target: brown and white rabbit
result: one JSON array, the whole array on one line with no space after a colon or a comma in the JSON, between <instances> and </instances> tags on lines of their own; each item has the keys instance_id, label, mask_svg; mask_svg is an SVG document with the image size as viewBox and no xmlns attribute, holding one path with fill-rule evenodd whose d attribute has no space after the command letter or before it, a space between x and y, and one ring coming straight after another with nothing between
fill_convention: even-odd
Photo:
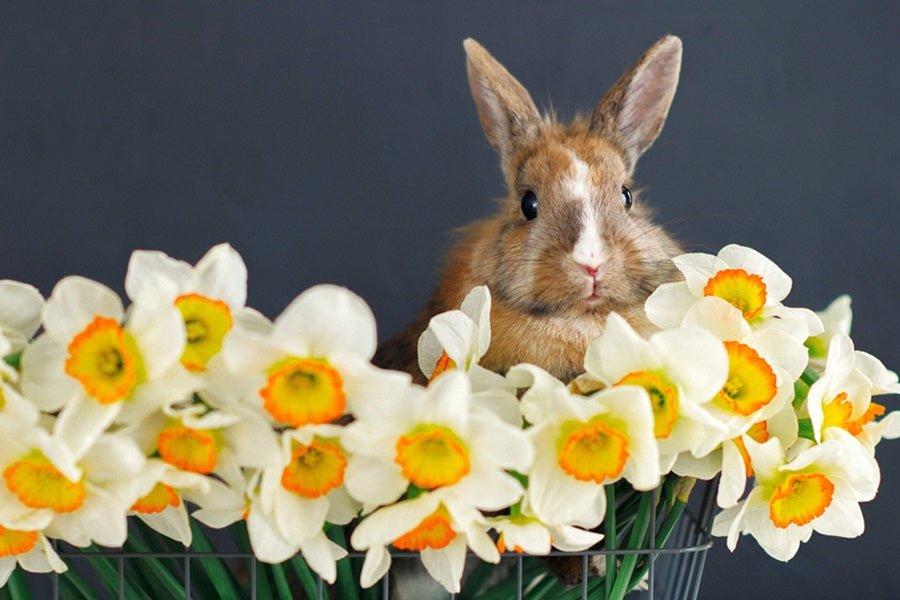
<instances>
[{"instance_id":1,"label":"brown and white rabbit","mask_svg":"<svg viewBox=\"0 0 900 600\"><path fill-rule=\"evenodd\" d=\"M670 258L680 253L679 245L651 219L651 214L632 189L636 162L660 134L679 80L682 46L680 38L667 35L651 46L630 70L626 71L601 100L589 118L579 117L569 125L558 122L553 114L541 116L527 90L473 38L464 41L470 87L486 137L499 154L508 192L495 216L467 225L450 253L443 276L425 309L405 331L383 344L374 358L377 365L406 371L421 379L416 358L417 339L435 314L456 308L474 286L486 284L492 296L490 349L480 362L484 367L502 373L521 361L535 364L566 381L583 372L583 357L588 343L599 335L609 311L617 311L641 332L651 328L642 311L645 300L658 285L679 278Z\"/></svg>"}]
</instances>

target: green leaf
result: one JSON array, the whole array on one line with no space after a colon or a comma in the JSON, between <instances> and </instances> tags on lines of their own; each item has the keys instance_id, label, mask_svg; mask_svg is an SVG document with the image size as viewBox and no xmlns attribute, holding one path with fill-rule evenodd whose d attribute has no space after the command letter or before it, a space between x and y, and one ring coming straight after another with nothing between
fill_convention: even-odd
<instances>
[{"instance_id":1,"label":"green leaf","mask_svg":"<svg viewBox=\"0 0 900 600\"><path fill-rule=\"evenodd\" d=\"M337 585L339 592L339 597L343 600L359 600L359 596L358 591L359 587L353 573L349 557L345 557L337 562ZM337 544L346 550L348 548L344 531L343 526L331 526L326 528L328 536Z\"/></svg>"},{"instance_id":2,"label":"green leaf","mask_svg":"<svg viewBox=\"0 0 900 600\"><path fill-rule=\"evenodd\" d=\"M71 566L65 573L60 575L60 583L68 586L73 591L69 594L66 594L65 598L82 598L85 600L94 600L97 594L83 578Z\"/></svg>"},{"instance_id":3,"label":"green leaf","mask_svg":"<svg viewBox=\"0 0 900 600\"><path fill-rule=\"evenodd\" d=\"M88 563L97 573L102 581L115 597L118 595L119 583L119 570L117 562L113 559L104 557L94 557L88 559ZM124 590L127 598L132 599L149 598L146 594L142 592L140 586L136 587L126 576L124 579ZM90 553L105 552L105 548L92 544L84 553Z\"/></svg>"},{"instance_id":4,"label":"green leaf","mask_svg":"<svg viewBox=\"0 0 900 600\"><path fill-rule=\"evenodd\" d=\"M613 485L604 486L607 502L607 509L604 527L605 536L604 538L607 550L615 550L617 537L616 520L616 500L615 489ZM615 580L616 568L616 557L613 553L606 556L606 578L604 594L604 598L610 598Z\"/></svg>"},{"instance_id":5,"label":"green leaf","mask_svg":"<svg viewBox=\"0 0 900 600\"><path fill-rule=\"evenodd\" d=\"M296 555L290 559L290 564L300 581L308 598L315 598L317 591L317 579L303 558L299 555Z\"/></svg>"},{"instance_id":6,"label":"green leaf","mask_svg":"<svg viewBox=\"0 0 900 600\"><path fill-rule=\"evenodd\" d=\"M795 395L791 405L795 411L799 410L803 405L807 398L810 387L802 380L797 380L794 384L794 391Z\"/></svg>"},{"instance_id":7,"label":"green leaf","mask_svg":"<svg viewBox=\"0 0 900 600\"><path fill-rule=\"evenodd\" d=\"M216 557L205 557L197 559L214 588L217 598L232 600L238 600L239 594L233 575L222 560ZM192 549L201 552L213 552L215 549L197 522L191 518L192 540Z\"/></svg>"},{"instance_id":8,"label":"green leaf","mask_svg":"<svg viewBox=\"0 0 900 600\"><path fill-rule=\"evenodd\" d=\"M24 574L21 568L16 565L7 583L8 592L13 600L30 600L32 597Z\"/></svg>"},{"instance_id":9,"label":"green leaf","mask_svg":"<svg viewBox=\"0 0 900 600\"><path fill-rule=\"evenodd\" d=\"M654 503L656 491L642 493L636 522L630 533L627 548L632 549L640 549L645 547L645 540L648 531L651 511L655 510ZM623 557L619 571L616 575L616 580L612 590L611 599L616 600L621 600L630 589L630 580L639 556L635 554L630 554Z\"/></svg>"},{"instance_id":10,"label":"green leaf","mask_svg":"<svg viewBox=\"0 0 900 600\"><path fill-rule=\"evenodd\" d=\"M293 597L289 587L288 582L281 564L273 564L271 567L276 589L278 592L278 597L282 600L291 600Z\"/></svg>"},{"instance_id":11,"label":"green leaf","mask_svg":"<svg viewBox=\"0 0 900 600\"><path fill-rule=\"evenodd\" d=\"M184 596L184 590L183 586L176 576L159 558L147 556L130 560L143 574L145 579L156 592L156 597L174 598ZM153 551L142 538L142 536L135 535L133 531L126 541L125 547L132 552L148 553Z\"/></svg>"}]
</instances>

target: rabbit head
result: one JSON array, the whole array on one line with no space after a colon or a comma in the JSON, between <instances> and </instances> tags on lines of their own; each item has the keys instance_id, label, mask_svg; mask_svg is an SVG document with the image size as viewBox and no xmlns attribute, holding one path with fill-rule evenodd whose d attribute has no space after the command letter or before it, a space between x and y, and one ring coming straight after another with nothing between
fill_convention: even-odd
<instances>
[{"instance_id":1,"label":"rabbit head","mask_svg":"<svg viewBox=\"0 0 900 600\"><path fill-rule=\"evenodd\" d=\"M572 124L560 124L553 115L541 116L527 90L474 39L464 41L470 87L485 135L499 154L508 192L495 216L472 226L463 243L472 247L467 252L474 279L487 283L496 301L527 315L572 317L624 312L640 305L659 284L676 278L670 258L679 252L677 244L651 220L649 211L639 200L632 177L638 160L660 133L673 98L679 77L682 49L680 38L668 35L650 47L632 68L625 72L587 118L577 118Z\"/></svg>"}]
</instances>

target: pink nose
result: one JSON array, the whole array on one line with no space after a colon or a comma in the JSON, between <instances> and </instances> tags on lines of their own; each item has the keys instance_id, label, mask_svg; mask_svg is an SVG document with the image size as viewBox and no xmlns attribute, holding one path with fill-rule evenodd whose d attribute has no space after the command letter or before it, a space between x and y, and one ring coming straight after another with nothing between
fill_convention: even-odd
<instances>
[{"instance_id":1,"label":"pink nose","mask_svg":"<svg viewBox=\"0 0 900 600\"><path fill-rule=\"evenodd\" d=\"M595 278L600 270L602 265L595 265L578 263L579 267L587 273L591 277Z\"/></svg>"}]
</instances>

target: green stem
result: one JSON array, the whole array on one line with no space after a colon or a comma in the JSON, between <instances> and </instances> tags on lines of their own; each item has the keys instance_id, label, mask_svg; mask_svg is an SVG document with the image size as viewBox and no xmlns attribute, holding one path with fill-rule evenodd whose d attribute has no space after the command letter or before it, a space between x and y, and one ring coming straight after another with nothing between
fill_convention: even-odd
<instances>
[{"instance_id":1,"label":"green stem","mask_svg":"<svg viewBox=\"0 0 900 600\"><path fill-rule=\"evenodd\" d=\"M605 549L612 551L616 550L617 531L616 528L616 499L614 485L606 485L605 489L607 505L604 530L605 534ZM606 555L605 591L604 598L609 599L611 595L615 578L616 564L616 557L613 553Z\"/></svg>"},{"instance_id":2,"label":"green stem","mask_svg":"<svg viewBox=\"0 0 900 600\"><path fill-rule=\"evenodd\" d=\"M807 398L810 387L808 384L801 379L796 381L794 384L794 388L795 396L792 402L792 406L795 411L800 410Z\"/></svg>"},{"instance_id":3,"label":"green stem","mask_svg":"<svg viewBox=\"0 0 900 600\"><path fill-rule=\"evenodd\" d=\"M317 582L315 577L305 561L300 555L296 555L290 559L290 563L300 582L308 598L312 598L316 597L317 589Z\"/></svg>"},{"instance_id":4,"label":"green stem","mask_svg":"<svg viewBox=\"0 0 900 600\"><path fill-rule=\"evenodd\" d=\"M820 375L813 369L808 367L801 375L800 380L808 386L810 387L819 379Z\"/></svg>"},{"instance_id":5,"label":"green stem","mask_svg":"<svg viewBox=\"0 0 900 600\"><path fill-rule=\"evenodd\" d=\"M679 496L667 513L665 518L656 536L654 548L664 548L667 541L679 519L683 513L687 505L687 498ZM644 577L649 569L650 562L648 559L632 577L628 587L632 588L637 585Z\"/></svg>"},{"instance_id":6,"label":"green stem","mask_svg":"<svg viewBox=\"0 0 900 600\"><path fill-rule=\"evenodd\" d=\"M630 549L642 549L648 531L651 511L655 509L654 503L657 491L642 493L636 521L631 530L627 546ZM629 585L632 573L638 560L639 554L629 554L623 558L620 569L616 575L616 580L612 590L612 600L621 600L630 589Z\"/></svg>"},{"instance_id":7,"label":"green stem","mask_svg":"<svg viewBox=\"0 0 900 600\"><path fill-rule=\"evenodd\" d=\"M349 557L345 557L337 562L337 583L339 590L339 597L343 600L359 600L357 580L356 582ZM332 540L346 550L348 547L343 526L337 525L328 527L327 533Z\"/></svg>"},{"instance_id":8,"label":"green stem","mask_svg":"<svg viewBox=\"0 0 900 600\"><path fill-rule=\"evenodd\" d=\"M278 597L282 600L289 600L293 597L288 582L281 564L273 564L271 567L276 589L278 593Z\"/></svg>"},{"instance_id":9,"label":"green stem","mask_svg":"<svg viewBox=\"0 0 900 600\"><path fill-rule=\"evenodd\" d=\"M13 600L30 600L31 596L29 588L24 574L21 568L16 566L8 581L8 588Z\"/></svg>"},{"instance_id":10,"label":"green stem","mask_svg":"<svg viewBox=\"0 0 900 600\"><path fill-rule=\"evenodd\" d=\"M813 425L811 419L807 418L798 420L798 438L804 438L810 440L815 441L815 435Z\"/></svg>"},{"instance_id":11,"label":"green stem","mask_svg":"<svg viewBox=\"0 0 900 600\"><path fill-rule=\"evenodd\" d=\"M214 587L218 598L232 600L238 600L239 594L233 575L221 559L212 556L197 559ZM202 552L214 552L215 549L197 522L191 519L192 537L192 549Z\"/></svg>"}]
</instances>

